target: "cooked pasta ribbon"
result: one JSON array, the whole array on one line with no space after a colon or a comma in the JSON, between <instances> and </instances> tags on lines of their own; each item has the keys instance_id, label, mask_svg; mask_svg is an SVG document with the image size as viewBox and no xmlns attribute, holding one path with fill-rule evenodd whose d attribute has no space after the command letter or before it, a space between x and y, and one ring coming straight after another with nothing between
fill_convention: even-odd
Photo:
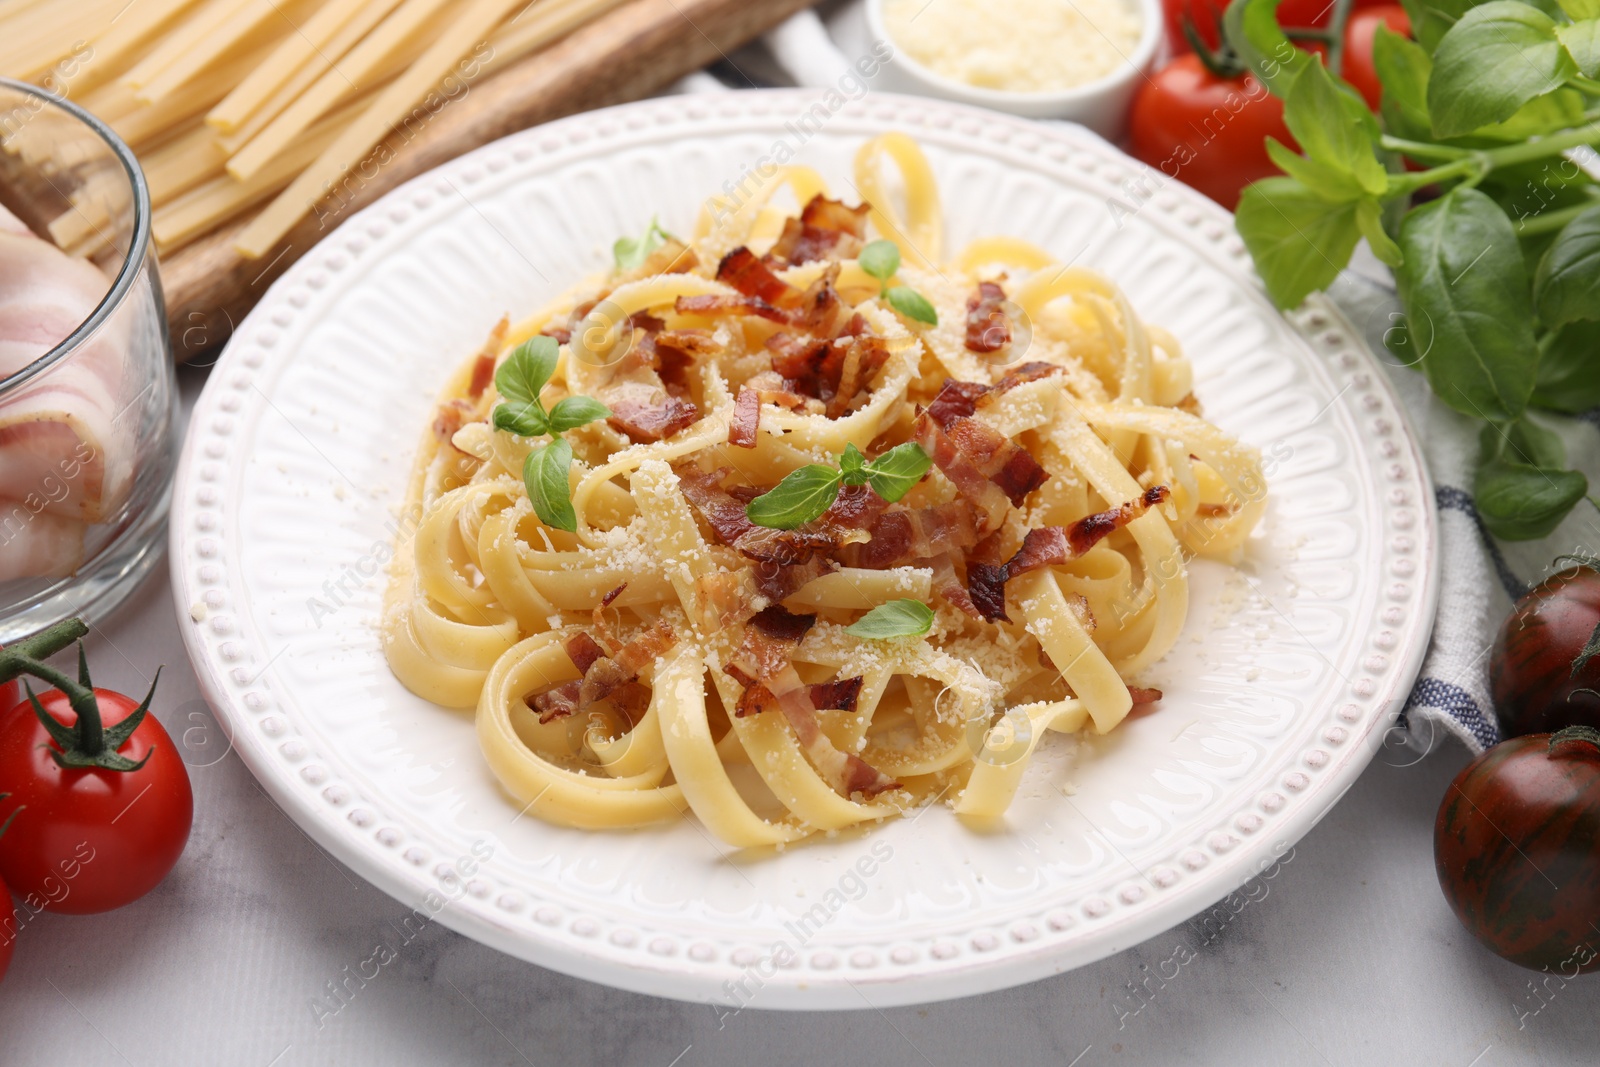
<instances>
[{"instance_id":1,"label":"cooked pasta ribbon","mask_svg":"<svg viewBox=\"0 0 1600 1067\"><path fill-rule=\"evenodd\" d=\"M512 327L505 321L449 381L418 449L384 609L383 645L397 679L428 701L474 710L484 757L516 806L559 825L612 829L690 817L734 848L780 847L812 834L880 821L942 799L969 820L1002 818L1046 733L1107 733L1162 695L1135 683L1174 644L1188 614L1188 560L1198 554L1237 560L1267 506L1259 455L1201 417L1189 365L1173 335L1142 321L1111 280L1012 237L984 237L947 259L934 172L914 140L891 133L861 147L854 184L869 204L835 202L816 171L779 167L738 202L714 197L690 239L669 237ZM574 457L568 477L573 523L548 524L547 482L536 505L523 482L525 462L553 439L495 428L496 375L519 345L542 335L559 355L538 399L550 411L572 396L599 400L609 415L561 432ZM753 523L749 504L804 467L833 493L780 529ZM894 449L926 459L898 489L853 473ZM875 239L897 246L892 285L912 290L933 308L936 324L884 288L884 247L862 254Z\"/></svg>"}]
</instances>

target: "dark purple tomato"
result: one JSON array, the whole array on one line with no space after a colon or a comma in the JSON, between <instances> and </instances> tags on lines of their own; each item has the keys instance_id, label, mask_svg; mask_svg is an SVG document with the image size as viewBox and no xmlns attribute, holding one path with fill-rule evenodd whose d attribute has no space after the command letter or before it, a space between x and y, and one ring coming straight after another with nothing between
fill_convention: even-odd
<instances>
[{"instance_id":1,"label":"dark purple tomato","mask_svg":"<svg viewBox=\"0 0 1600 1067\"><path fill-rule=\"evenodd\" d=\"M1600 572L1589 566L1574 566L1547 578L1518 601L1500 629L1493 647L1490 664L1490 681L1495 710L1504 736L1511 737L1553 731L1569 725L1582 724L1600 728L1600 655L1594 656L1574 673L1574 667L1600 623Z\"/></svg>"},{"instance_id":2,"label":"dark purple tomato","mask_svg":"<svg viewBox=\"0 0 1600 1067\"><path fill-rule=\"evenodd\" d=\"M1437 872L1444 895L1467 930L1493 952L1514 963L1536 970L1547 968L1568 977L1600 967L1600 932L1594 924L1600 916L1600 733L1580 725L1557 733L1516 737L1491 748L1462 770L1448 788L1435 823L1434 849Z\"/></svg>"}]
</instances>

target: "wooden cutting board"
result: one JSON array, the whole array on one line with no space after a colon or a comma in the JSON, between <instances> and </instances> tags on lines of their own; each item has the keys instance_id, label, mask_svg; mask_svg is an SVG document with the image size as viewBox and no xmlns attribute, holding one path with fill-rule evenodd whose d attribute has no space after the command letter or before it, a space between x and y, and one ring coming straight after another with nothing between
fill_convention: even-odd
<instances>
[{"instance_id":1,"label":"wooden cutting board","mask_svg":"<svg viewBox=\"0 0 1600 1067\"><path fill-rule=\"evenodd\" d=\"M282 272L348 216L402 183L454 157L519 130L574 113L641 98L730 53L814 0L630 0L554 45L490 76L444 108L427 126L409 138L399 131L387 140L393 157L365 184L345 183L351 193L336 212L308 215L267 257L245 260L232 247L243 222L228 225L164 258L160 266L175 357L182 362L224 343L257 300Z\"/></svg>"}]
</instances>

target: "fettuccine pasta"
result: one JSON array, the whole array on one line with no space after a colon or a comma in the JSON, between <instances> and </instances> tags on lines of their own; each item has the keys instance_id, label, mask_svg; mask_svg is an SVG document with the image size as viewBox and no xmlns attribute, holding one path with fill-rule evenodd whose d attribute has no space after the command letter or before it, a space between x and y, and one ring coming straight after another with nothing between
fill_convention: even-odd
<instances>
[{"instance_id":1,"label":"fettuccine pasta","mask_svg":"<svg viewBox=\"0 0 1600 1067\"><path fill-rule=\"evenodd\" d=\"M1197 554L1234 559L1262 513L1266 495L1257 453L1202 419L1189 365L1171 334L1143 322L1109 279L1012 238L985 238L948 258L933 170L912 139L891 133L867 143L856 158L855 187L870 203L847 207L807 167L780 168L745 196L710 200L692 235L621 247L616 270L588 281L514 328L504 321L450 381L418 452L381 626L389 665L409 690L443 706L473 709L484 758L518 807L559 825L633 828L689 814L733 847L769 846L898 814L941 798L974 820L1001 816L1047 731L1106 733L1160 693L1131 684L1172 646L1188 612L1187 560ZM534 351L558 353L530 394L550 417L587 405L600 413L576 428L514 421L531 408L514 380ZM834 493L802 499L790 491L805 481ZM769 518L778 501L800 501L784 521Z\"/></svg>"}]
</instances>

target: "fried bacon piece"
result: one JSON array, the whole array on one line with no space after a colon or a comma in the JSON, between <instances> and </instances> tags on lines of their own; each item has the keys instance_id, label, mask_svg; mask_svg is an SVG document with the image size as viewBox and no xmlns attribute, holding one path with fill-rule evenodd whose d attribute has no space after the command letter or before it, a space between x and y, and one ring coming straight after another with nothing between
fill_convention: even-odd
<instances>
[{"instance_id":1,"label":"fried bacon piece","mask_svg":"<svg viewBox=\"0 0 1600 1067\"><path fill-rule=\"evenodd\" d=\"M745 246L740 246L727 254L719 264L715 279L724 282L745 296L759 299L777 307L795 307L799 302L802 292L776 276L763 261L759 259Z\"/></svg>"},{"instance_id":2,"label":"fried bacon piece","mask_svg":"<svg viewBox=\"0 0 1600 1067\"><path fill-rule=\"evenodd\" d=\"M639 271L640 276L660 274L688 273L700 264L695 251L676 238L669 237L646 258Z\"/></svg>"},{"instance_id":3,"label":"fried bacon piece","mask_svg":"<svg viewBox=\"0 0 1600 1067\"><path fill-rule=\"evenodd\" d=\"M816 414L823 414L826 408L818 398L803 395L797 391L797 383L784 378L773 370L765 370L751 376L744 384L757 392L760 403L770 403L788 410Z\"/></svg>"},{"instance_id":4,"label":"fried bacon piece","mask_svg":"<svg viewBox=\"0 0 1600 1067\"><path fill-rule=\"evenodd\" d=\"M750 625L756 630L768 637L784 642L797 643L804 638L816 621L816 615L812 614L791 612L777 604L764 609L751 618Z\"/></svg>"},{"instance_id":5,"label":"fried bacon piece","mask_svg":"<svg viewBox=\"0 0 1600 1067\"><path fill-rule=\"evenodd\" d=\"M741 293L737 297L714 294L684 296L676 298L675 309L678 313L712 317L727 315L753 315L820 335L824 339L831 339L843 331L853 313L839 295L834 285L838 272L838 264L831 264L811 286L796 295L793 287L773 277L785 290L785 305L779 306L760 296ZM740 277L743 283L755 288L760 282L746 273Z\"/></svg>"},{"instance_id":6,"label":"fried bacon piece","mask_svg":"<svg viewBox=\"0 0 1600 1067\"><path fill-rule=\"evenodd\" d=\"M734 315L754 315L784 324L792 323L793 316L791 312L776 307L757 297L740 296L733 297L716 294L681 296L675 300L675 309L679 314L715 317Z\"/></svg>"},{"instance_id":7,"label":"fried bacon piece","mask_svg":"<svg viewBox=\"0 0 1600 1067\"><path fill-rule=\"evenodd\" d=\"M755 527L745 514L745 505L720 485L732 468L721 468L709 473L692 463L679 463L672 468L679 481L681 490L686 498L707 521L718 541L726 545L735 545L739 538Z\"/></svg>"},{"instance_id":8,"label":"fried bacon piece","mask_svg":"<svg viewBox=\"0 0 1600 1067\"><path fill-rule=\"evenodd\" d=\"M503 317L492 330L475 358L465 396L439 403L432 427L435 436L441 443L452 444L453 435L471 419L483 394L494 379L497 357L509 328L509 318Z\"/></svg>"},{"instance_id":9,"label":"fried bacon piece","mask_svg":"<svg viewBox=\"0 0 1600 1067\"><path fill-rule=\"evenodd\" d=\"M837 551L842 541L842 530L816 522L795 530L779 530L755 525L746 517L745 503L720 485L730 468L723 468L707 473L691 462L673 467L685 497L707 521L719 542L735 548L750 559L781 567L807 563L819 557L825 559Z\"/></svg>"},{"instance_id":10,"label":"fried bacon piece","mask_svg":"<svg viewBox=\"0 0 1600 1067\"><path fill-rule=\"evenodd\" d=\"M932 561L932 588L948 602L970 617L982 620L982 615L955 571L953 555L947 554Z\"/></svg>"},{"instance_id":11,"label":"fried bacon piece","mask_svg":"<svg viewBox=\"0 0 1600 1067\"><path fill-rule=\"evenodd\" d=\"M476 406L473 402L462 397L439 403L432 426L432 430L435 436L441 443L453 445L453 437L469 419Z\"/></svg>"},{"instance_id":12,"label":"fried bacon piece","mask_svg":"<svg viewBox=\"0 0 1600 1067\"><path fill-rule=\"evenodd\" d=\"M711 356L719 352L722 346L715 340L711 331L700 329L665 330L647 337L652 358L652 368L656 371L669 395L679 398L686 398L690 390L690 372L697 359Z\"/></svg>"},{"instance_id":13,"label":"fried bacon piece","mask_svg":"<svg viewBox=\"0 0 1600 1067\"><path fill-rule=\"evenodd\" d=\"M995 397L1003 394L1020 385L1039 380L1045 377L1064 372L1064 368L1059 365L1043 361L1031 361L1020 365L1008 373L986 392L984 402L990 401Z\"/></svg>"},{"instance_id":14,"label":"fried bacon piece","mask_svg":"<svg viewBox=\"0 0 1600 1067\"><path fill-rule=\"evenodd\" d=\"M597 391L597 398L612 410L607 423L636 443L661 441L694 423L700 415L697 407L685 398L689 391L689 370L697 354L718 348L708 331L666 331L664 321L650 314L638 313L629 317L630 336L629 349L612 369L612 381Z\"/></svg>"},{"instance_id":15,"label":"fried bacon piece","mask_svg":"<svg viewBox=\"0 0 1600 1067\"><path fill-rule=\"evenodd\" d=\"M534 696L529 706L539 713L541 724L568 717L612 696L625 687L636 683L643 668L663 655L676 641L670 625L658 620L610 655L588 634L578 633L567 641L566 650L582 677L561 684L544 693ZM623 701L633 707L637 700ZM631 713L619 707L633 720Z\"/></svg>"},{"instance_id":16,"label":"fried bacon piece","mask_svg":"<svg viewBox=\"0 0 1600 1067\"><path fill-rule=\"evenodd\" d=\"M467 393L474 400L482 396L489 384L493 381L496 368L496 359L511 325L508 317L503 316L492 330L475 359Z\"/></svg>"},{"instance_id":17,"label":"fried bacon piece","mask_svg":"<svg viewBox=\"0 0 1600 1067\"><path fill-rule=\"evenodd\" d=\"M743 385L738 392L729 426L728 441L732 445L749 449L755 449L759 427L761 400L759 391Z\"/></svg>"},{"instance_id":18,"label":"fried bacon piece","mask_svg":"<svg viewBox=\"0 0 1600 1067\"><path fill-rule=\"evenodd\" d=\"M1067 530L1067 540L1074 555L1081 555L1087 552L1106 536L1142 515L1150 508L1164 503L1171 494L1166 486L1153 486L1135 500L1126 502L1113 509L1089 515L1072 524Z\"/></svg>"},{"instance_id":19,"label":"fried bacon piece","mask_svg":"<svg viewBox=\"0 0 1600 1067\"><path fill-rule=\"evenodd\" d=\"M939 469L954 485L961 496L977 508L982 518L981 532L986 533L998 528L1010 506L1008 495L988 477L969 454L924 411L915 418L912 430L913 439L928 455ZM966 419L954 419L951 426L975 424Z\"/></svg>"},{"instance_id":20,"label":"fried bacon piece","mask_svg":"<svg viewBox=\"0 0 1600 1067\"><path fill-rule=\"evenodd\" d=\"M1170 493L1165 486L1155 486L1136 499L1109 510L1089 515L1067 527L1052 526L1032 529L1026 534L1022 545L1012 557L999 567L982 564L968 564L968 592L987 621L1009 620L1004 607L1004 587L1011 577L1045 566L1061 563L1086 553L1108 535L1166 500Z\"/></svg>"},{"instance_id":21,"label":"fried bacon piece","mask_svg":"<svg viewBox=\"0 0 1600 1067\"><path fill-rule=\"evenodd\" d=\"M1163 692L1159 689L1134 687L1130 686L1128 689L1134 705L1141 705L1155 703L1163 699Z\"/></svg>"},{"instance_id":22,"label":"fried bacon piece","mask_svg":"<svg viewBox=\"0 0 1600 1067\"><path fill-rule=\"evenodd\" d=\"M838 260L855 256L861 248L870 207L865 204L852 208L818 194L803 209L800 217L786 220L784 230L766 257L770 261L791 266L821 260Z\"/></svg>"},{"instance_id":23,"label":"fried bacon piece","mask_svg":"<svg viewBox=\"0 0 1600 1067\"><path fill-rule=\"evenodd\" d=\"M818 697L828 703L841 702L846 695L852 703L859 692L860 678L843 682L844 689L809 687L800 678L791 661L793 649L816 617L793 614L774 606L755 615L746 628L743 641L725 670L745 688L734 714L740 718L774 706L783 713L810 762L824 780L841 795L848 798L859 792L867 800L900 784L852 754L839 751L823 731L818 716Z\"/></svg>"},{"instance_id":24,"label":"fried bacon piece","mask_svg":"<svg viewBox=\"0 0 1600 1067\"><path fill-rule=\"evenodd\" d=\"M870 529L874 521L888 509L889 503L867 486L846 486L841 487L834 501L817 522L821 525L846 529Z\"/></svg>"},{"instance_id":25,"label":"fried bacon piece","mask_svg":"<svg viewBox=\"0 0 1600 1067\"><path fill-rule=\"evenodd\" d=\"M859 675L828 682L809 685L809 696L816 710L821 711L832 710L855 711L860 691L864 683L864 677ZM732 663L724 668L727 674L746 689L747 697L742 697L735 711L736 717L745 717L767 710L774 702L771 692Z\"/></svg>"},{"instance_id":26,"label":"fried bacon piece","mask_svg":"<svg viewBox=\"0 0 1600 1067\"><path fill-rule=\"evenodd\" d=\"M1005 609L1005 584L1009 576L1005 564L998 565L970 562L967 569L968 594L980 617L987 621L1010 621Z\"/></svg>"},{"instance_id":27,"label":"fried bacon piece","mask_svg":"<svg viewBox=\"0 0 1600 1067\"><path fill-rule=\"evenodd\" d=\"M635 443L659 441L693 424L698 418L698 410L694 404L665 392L663 387L661 396L644 399L606 397L604 401L612 411L608 423Z\"/></svg>"},{"instance_id":28,"label":"fried bacon piece","mask_svg":"<svg viewBox=\"0 0 1600 1067\"><path fill-rule=\"evenodd\" d=\"M864 203L852 208L839 201L832 200L819 193L812 198L803 208L800 218L803 224L819 229L829 230L858 238L864 237L871 206Z\"/></svg>"},{"instance_id":29,"label":"fried bacon piece","mask_svg":"<svg viewBox=\"0 0 1600 1067\"><path fill-rule=\"evenodd\" d=\"M931 417L944 428L955 418L971 417L981 407L993 402L995 398L1021 385L1063 372L1063 368L1057 364L1041 361L1030 361L1015 368L992 386L946 379L939 393L927 408Z\"/></svg>"},{"instance_id":30,"label":"fried bacon piece","mask_svg":"<svg viewBox=\"0 0 1600 1067\"><path fill-rule=\"evenodd\" d=\"M886 569L915 560L955 553L962 553L980 540L973 506L963 499L926 508L886 511L876 517L867 528L870 536L868 543L844 545L843 558L847 565L873 569Z\"/></svg>"},{"instance_id":31,"label":"fried bacon piece","mask_svg":"<svg viewBox=\"0 0 1600 1067\"><path fill-rule=\"evenodd\" d=\"M947 382L928 409L919 416L912 430L917 441L958 488L985 512L992 530L1006 511L976 481L981 478L999 489L1013 506L1020 506L1026 496L1044 483L1050 476L1028 452L991 427L959 412L982 396L971 383Z\"/></svg>"},{"instance_id":32,"label":"fried bacon piece","mask_svg":"<svg viewBox=\"0 0 1600 1067\"><path fill-rule=\"evenodd\" d=\"M986 281L979 284L967 301L965 348L976 353L990 353L998 351L1010 344L1012 336L1010 323L1002 306L1007 296L999 284Z\"/></svg>"},{"instance_id":33,"label":"fried bacon piece","mask_svg":"<svg viewBox=\"0 0 1600 1067\"><path fill-rule=\"evenodd\" d=\"M823 380L822 368L833 347L831 341L788 331L778 331L766 339L764 345L772 355L773 371L784 379L796 383L796 387L816 396L820 394L820 384Z\"/></svg>"}]
</instances>

